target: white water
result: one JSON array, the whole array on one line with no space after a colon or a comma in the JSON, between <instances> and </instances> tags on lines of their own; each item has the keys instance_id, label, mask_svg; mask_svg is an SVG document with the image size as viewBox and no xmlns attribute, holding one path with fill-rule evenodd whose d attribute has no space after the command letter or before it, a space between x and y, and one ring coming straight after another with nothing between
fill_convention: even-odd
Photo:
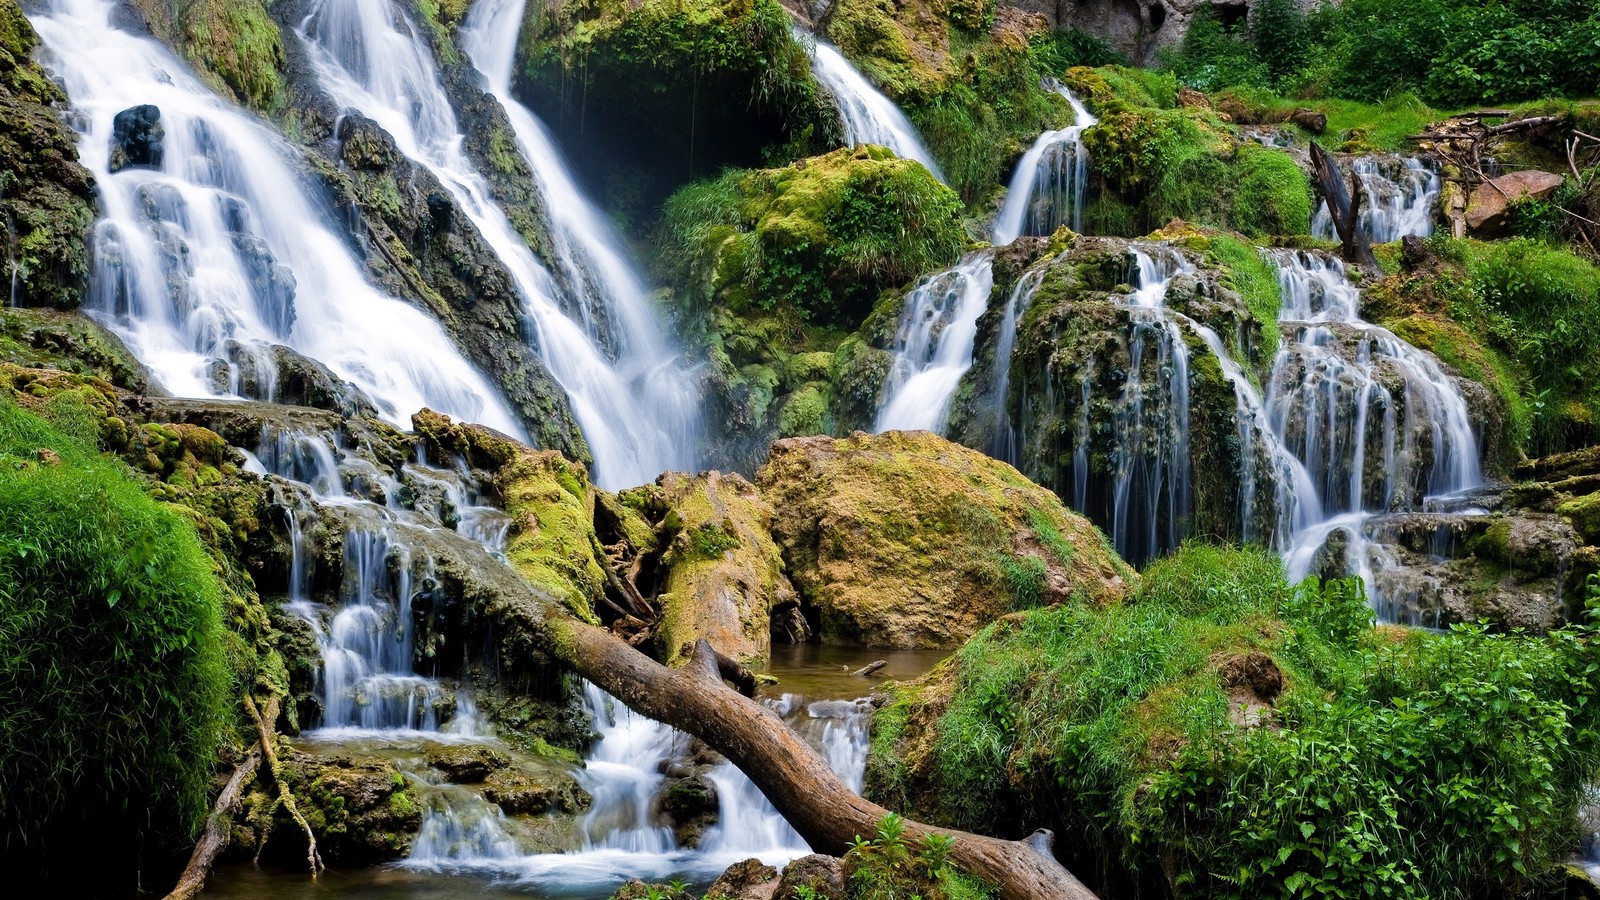
<instances>
[{"instance_id":1,"label":"white water","mask_svg":"<svg viewBox=\"0 0 1600 900\"><path fill-rule=\"evenodd\" d=\"M1040 236L1053 234L1063 224L1081 233L1083 209L1088 187L1088 152L1081 140L1082 132L1098 121L1078 98L1058 82L1050 88L1066 99L1074 112L1074 124L1042 134L1019 162L1007 190L1005 202L996 220L991 239L994 245L1005 245L1024 235Z\"/></svg>"},{"instance_id":2,"label":"white water","mask_svg":"<svg viewBox=\"0 0 1600 900\"><path fill-rule=\"evenodd\" d=\"M718 792L718 823L705 832L698 850L677 847L673 831L658 819L655 803L669 766L686 756L689 737L633 712L593 685L585 685L584 703L600 734L577 778L594 800L581 822L583 848L569 853L525 855L516 850L498 810L476 797L448 797L426 810L420 839L406 866L435 871L471 871L542 888L603 894L629 878L659 881L675 878L709 881L733 863L755 857L770 865L782 865L811 851L743 772L724 760L704 774ZM808 704L792 694L767 704L822 752L832 769L857 792L864 782L870 709L866 701L821 701Z\"/></svg>"},{"instance_id":3,"label":"white water","mask_svg":"<svg viewBox=\"0 0 1600 900\"><path fill-rule=\"evenodd\" d=\"M550 236L559 268L580 295L578 308L609 319L615 369L623 389L631 394L631 408L613 409L609 414L631 415L634 428L622 436L631 443L625 452L637 461L620 471L616 484L634 484L667 470L694 471L699 467L697 448L702 426L699 390L676 350L664 337L667 329L656 312L647 286L622 250L623 240L576 183L546 126L512 94L515 54L527 0L477 0L460 34L461 46L485 77L490 91L501 103L515 132L519 150L531 168L551 224ZM598 340L597 323L584 319L591 340ZM590 440L597 461L604 449Z\"/></svg>"},{"instance_id":4,"label":"white water","mask_svg":"<svg viewBox=\"0 0 1600 900\"><path fill-rule=\"evenodd\" d=\"M1268 424L1311 475L1311 482L1297 491L1301 504L1315 503L1322 513L1315 521L1297 525L1282 548L1292 581L1310 575L1326 542L1337 533L1346 540L1346 574L1361 575L1380 614L1393 612L1383 592L1383 569L1393 561L1381 544L1372 541L1372 516L1387 512L1424 509L1428 502L1467 491L1482 484L1479 446L1470 411L1457 385L1429 355L1359 317L1359 290L1347 280L1343 265L1332 257L1296 252L1272 253L1279 270L1283 301L1280 317L1285 339L1273 363L1267 399Z\"/></svg>"},{"instance_id":5,"label":"white water","mask_svg":"<svg viewBox=\"0 0 1600 900\"><path fill-rule=\"evenodd\" d=\"M341 107L368 115L393 136L404 155L428 168L443 184L515 280L536 331L537 348L552 375L563 388L594 457L593 480L602 487L617 488L648 482L666 469L693 463L694 404L675 387L663 390L671 364L646 321L641 288L627 297L605 296L604 316L616 315L623 341L616 361L608 357L596 330L600 317L580 312L578 321L563 311L558 286L493 200L488 183L463 151L463 136L429 50L416 26L388 0L314 0L298 32L308 47L320 84ZM581 210L565 209L559 217L566 256L599 289L609 289L631 277L615 255L594 253ZM524 150L536 146L537 124L524 110L517 137ZM551 152L534 167L550 185L560 165ZM487 60L499 51L480 29L475 45Z\"/></svg>"},{"instance_id":6,"label":"white water","mask_svg":"<svg viewBox=\"0 0 1600 900\"><path fill-rule=\"evenodd\" d=\"M48 51L44 61L64 83L74 108L82 162L96 175L101 218L95 229L95 266L87 308L116 332L166 389L181 397L236 396L244 370L255 370L269 386L272 380L270 344L282 344L323 363L371 397L388 420L408 428L410 414L425 406L516 434L525 434L497 392L454 348L441 327L422 312L373 288L344 240L328 226L333 214L306 186L291 160L295 151L261 124L215 95L162 45L113 28L111 0L51 0L31 19ZM166 139L162 167L110 171L112 122L118 112L143 103L159 106Z\"/></svg>"},{"instance_id":7,"label":"white water","mask_svg":"<svg viewBox=\"0 0 1600 900\"><path fill-rule=\"evenodd\" d=\"M807 49L812 61L812 73L834 99L840 113L848 145L871 144L887 147L899 157L919 161L942 183L946 178L906 115L863 76L836 47L796 27L794 35Z\"/></svg>"},{"instance_id":8,"label":"white water","mask_svg":"<svg viewBox=\"0 0 1600 900\"><path fill-rule=\"evenodd\" d=\"M1351 174L1360 181L1366 198L1359 217L1359 225L1372 243L1386 243L1411 235L1428 237L1434 231L1434 210L1442 189L1442 182L1438 173L1414 157L1388 162L1376 157L1360 157L1351 162ZM1332 217L1324 200L1313 217L1312 232L1316 237L1328 240L1338 240Z\"/></svg>"},{"instance_id":9,"label":"white water","mask_svg":"<svg viewBox=\"0 0 1600 900\"><path fill-rule=\"evenodd\" d=\"M885 382L874 431L921 429L943 433L950 405L963 374L971 367L979 317L984 313L993 287L993 251L983 251L966 256L956 267L924 278L906 297L893 345L895 359Z\"/></svg>"}]
</instances>

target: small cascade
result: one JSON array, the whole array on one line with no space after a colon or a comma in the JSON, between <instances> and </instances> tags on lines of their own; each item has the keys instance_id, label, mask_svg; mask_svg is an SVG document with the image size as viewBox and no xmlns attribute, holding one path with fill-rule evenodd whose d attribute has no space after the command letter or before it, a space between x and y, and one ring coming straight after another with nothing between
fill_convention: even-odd
<instances>
[{"instance_id":1,"label":"small cascade","mask_svg":"<svg viewBox=\"0 0 1600 900\"><path fill-rule=\"evenodd\" d=\"M588 296L577 298L569 315L556 280L531 251L493 198L488 182L463 151L464 138L428 46L415 24L389 0L313 0L299 30L321 85L339 106L371 117L391 135L406 156L426 167L439 179L514 279L536 330L536 346L550 372L568 394L571 407L595 458L593 480L602 487L619 488L644 483L670 467L692 466L696 408L656 337L635 283L625 289L633 296L611 296L610 291L632 276L614 254L595 252L606 236L584 232L582 209L568 208L555 217L562 233L562 253L584 282L601 291L603 305L591 307ZM547 186L557 185L560 164L531 114L507 110L521 126L517 140ZM471 37L480 62L508 80L498 34L485 34L481 16ZM621 334L623 344L612 359L599 335L603 331ZM550 196L551 208L573 203L573 196ZM479 12L491 19L506 14L504 5Z\"/></svg>"},{"instance_id":2,"label":"small cascade","mask_svg":"<svg viewBox=\"0 0 1600 900\"><path fill-rule=\"evenodd\" d=\"M1018 163L1008 188L1005 201L994 226L991 241L995 245L1005 245L1024 235L1041 236L1053 234L1063 224L1081 233L1083 212L1089 182L1088 175L1089 154L1081 139L1082 132L1098 122L1081 101L1063 85L1054 82L1049 88L1067 100L1074 114L1074 124L1042 134Z\"/></svg>"},{"instance_id":3,"label":"small cascade","mask_svg":"<svg viewBox=\"0 0 1600 900\"><path fill-rule=\"evenodd\" d=\"M793 36L810 52L812 74L834 99L841 116L847 145L870 144L888 147L898 156L920 162L941 182L946 181L943 173L904 112L868 81L835 46L796 27Z\"/></svg>"},{"instance_id":4,"label":"small cascade","mask_svg":"<svg viewBox=\"0 0 1600 900\"><path fill-rule=\"evenodd\" d=\"M1022 438L1009 412L1010 371L1019 323L1043 280L1044 270L1035 268L1019 278L1006 303L996 340L994 356L985 393L992 400L991 441L986 453L1015 466L1019 463ZM1082 415L1087 416L1087 401L1081 407ZM1084 430L1088 427L1085 419Z\"/></svg>"},{"instance_id":5,"label":"small cascade","mask_svg":"<svg viewBox=\"0 0 1600 900\"><path fill-rule=\"evenodd\" d=\"M578 779L594 799L581 824L583 848L569 853L522 855L506 852L507 828L499 811L473 795L442 799L426 810L420 838L406 866L434 870L471 870L547 889L606 893L628 878L658 881L676 878L707 882L733 863L753 857L777 866L811 852L808 846L741 771L724 759L704 774L719 798L717 824L706 831L697 850L678 847L673 831L658 817L658 799L667 772L688 756L689 737L632 712L594 685L585 685L584 704L601 736L591 749ZM871 707L869 701L808 701L791 693L764 702L824 755L830 766L855 791L864 784Z\"/></svg>"},{"instance_id":6,"label":"small cascade","mask_svg":"<svg viewBox=\"0 0 1600 900\"><path fill-rule=\"evenodd\" d=\"M906 297L893 345L895 360L883 386L883 395L874 426L875 431L920 429L943 433L950 404L963 375L972 365L978 319L986 309L993 286L993 251L983 251L966 256L956 267L923 279Z\"/></svg>"},{"instance_id":7,"label":"small cascade","mask_svg":"<svg viewBox=\"0 0 1600 900\"><path fill-rule=\"evenodd\" d=\"M1406 619L1388 588L1415 595L1419 586L1403 586L1393 572L1393 558L1378 538L1383 514L1425 510L1431 502L1466 492L1482 484L1479 446L1470 411L1455 381L1444 373L1434 358L1359 317L1359 290L1347 280L1342 263L1328 256L1282 250L1271 255L1278 268L1283 297L1280 324L1284 339L1272 365L1266 404L1268 425L1309 474L1309 482L1296 490L1301 504L1321 510L1316 519L1279 527L1289 538L1279 541L1293 580L1321 571L1341 572L1362 576L1375 603L1387 620Z\"/></svg>"},{"instance_id":8,"label":"small cascade","mask_svg":"<svg viewBox=\"0 0 1600 900\"><path fill-rule=\"evenodd\" d=\"M1352 176L1359 179L1366 198L1360 214L1360 226L1372 243L1386 243L1411 235L1427 237L1433 233L1435 208L1442 190L1442 182L1438 173L1418 158L1387 158L1367 156L1354 159L1350 166ZM1324 200L1312 218L1312 235L1325 240L1338 240L1332 217Z\"/></svg>"},{"instance_id":9,"label":"small cascade","mask_svg":"<svg viewBox=\"0 0 1600 900\"><path fill-rule=\"evenodd\" d=\"M48 0L30 17L47 50L44 61L61 81L72 101L82 163L95 173L101 217L95 228L91 293L84 306L121 337L166 390L178 396L207 398L245 395L271 400L275 369L271 346L281 344L320 362L364 392L390 422L408 427L410 414L424 406L520 435L524 433L497 392L457 351L439 324L403 301L381 293L367 282L363 267L332 228L335 214L301 176L293 149L254 118L216 96L159 42L115 28L118 4L109 0ZM157 117L164 136L147 158L131 161L112 151L118 115Z\"/></svg>"}]
</instances>

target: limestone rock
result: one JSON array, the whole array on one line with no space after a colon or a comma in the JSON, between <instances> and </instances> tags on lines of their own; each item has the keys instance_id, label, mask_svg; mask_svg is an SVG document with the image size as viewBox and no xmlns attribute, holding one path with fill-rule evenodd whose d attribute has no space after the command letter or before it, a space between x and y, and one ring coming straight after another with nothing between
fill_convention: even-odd
<instances>
[{"instance_id":1,"label":"limestone rock","mask_svg":"<svg viewBox=\"0 0 1600 900\"><path fill-rule=\"evenodd\" d=\"M728 900L772 900L779 884L777 868L763 864L757 859L748 859L731 866L719 876L707 891L707 898L724 898Z\"/></svg>"},{"instance_id":2,"label":"limestone rock","mask_svg":"<svg viewBox=\"0 0 1600 900\"><path fill-rule=\"evenodd\" d=\"M658 631L664 658L670 664L687 658L697 639L704 638L723 654L742 660L764 659L769 649L772 609L793 605L796 593L783 571L783 557L770 533L773 511L754 486L739 475L712 472L697 476L668 473L657 481L677 529L666 549L664 564L668 567L665 590L661 596L662 618Z\"/></svg>"},{"instance_id":3,"label":"limestone rock","mask_svg":"<svg viewBox=\"0 0 1600 900\"><path fill-rule=\"evenodd\" d=\"M493 772L485 781L483 796L500 807L507 815L542 815L557 811L574 814L587 810L593 800L569 772L554 765L540 766L524 763Z\"/></svg>"},{"instance_id":4,"label":"limestone rock","mask_svg":"<svg viewBox=\"0 0 1600 900\"><path fill-rule=\"evenodd\" d=\"M1093 604L1120 599L1137 576L1107 548L1095 527L1065 508L1054 494L1032 483L1010 466L926 432L892 432L874 436L858 432L847 438L798 438L778 442L756 480L775 511L773 532L806 605L819 618L824 641L904 648L953 646L1021 603L1058 603L1076 595Z\"/></svg>"},{"instance_id":5,"label":"limestone rock","mask_svg":"<svg viewBox=\"0 0 1600 900\"><path fill-rule=\"evenodd\" d=\"M421 823L421 809L407 779L395 767L393 762L379 755L354 752L322 753L295 749L284 756L284 773L298 806L316 836L320 851L326 860L357 864L368 864L402 858L409 850L412 838ZM292 860L297 853L303 858L304 839L286 812L279 808L273 820L269 852ZM259 789L245 796L246 813L257 805L270 803L268 791ZM247 813L236 817L236 824L254 821Z\"/></svg>"},{"instance_id":6,"label":"limestone rock","mask_svg":"<svg viewBox=\"0 0 1600 900\"><path fill-rule=\"evenodd\" d=\"M1545 172L1530 170L1510 173L1476 186L1469 197L1466 219L1468 227L1479 236L1492 236L1506 226L1510 205L1525 198L1541 199L1550 196L1564 181L1562 176Z\"/></svg>"},{"instance_id":7,"label":"limestone rock","mask_svg":"<svg viewBox=\"0 0 1600 900\"><path fill-rule=\"evenodd\" d=\"M816 854L812 854L793 861L785 868L774 898L778 900L799 900L799 889L803 888L818 900L843 900L846 896L846 883L842 859Z\"/></svg>"},{"instance_id":8,"label":"limestone rock","mask_svg":"<svg viewBox=\"0 0 1600 900\"><path fill-rule=\"evenodd\" d=\"M430 746L425 752L425 757L431 767L443 773L447 781L456 784L467 784L483 782L493 772L505 767L510 762L504 755L490 747L479 745L447 745Z\"/></svg>"},{"instance_id":9,"label":"limestone rock","mask_svg":"<svg viewBox=\"0 0 1600 900\"><path fill-rule=\"evenodd\" d=\"M159 107L147 104L130 108L116 114L113 120L110 169L113 173L129 168L139 167L160 169L164 155L164 128Z\"/></svg>"},{"instance_id":10,"label":"limestone rock","mask_svg":"<svg viewBox=\"0 0 1600 900\"><path fill-rule=\"evenodd\" d=\"M1212 105L1208 97L1203 93L1191 87L1185 86L1179 89L1176 98L1179 107L1189 109L1209 110Z\"/></svg>"}]
</instances>

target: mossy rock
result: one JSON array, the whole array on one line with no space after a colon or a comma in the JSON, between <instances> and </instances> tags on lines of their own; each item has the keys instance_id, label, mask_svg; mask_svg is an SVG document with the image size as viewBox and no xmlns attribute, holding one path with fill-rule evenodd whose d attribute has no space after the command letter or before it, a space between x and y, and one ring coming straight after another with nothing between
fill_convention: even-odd
<instances>
[{"instance_id":1,"label":"mossy rock","mask_svg":"<svg viewBox=\"0 0 1600 900\"><path fill-rule=\"evenodd\" d=\"M667 473L658 480L662 501L668 508L664 538L665 588L661 595L662 616L657 628L660 657L670 665L687 661L697 640L704 639L725 656L754 663L769 655L771 610L796 599L796 594L783 570L783 558L770 533L774 511L752 484L738 475L713 472L698 476Z\"/></svg>"},{"instance_id":2,"label":"mossy rock","mask_svg":"<svg viewBox=\"0 0 1600 900\"><path fill-rule=\"evenodd\" d=\"M1020 606L1063 602L1073 597L1092 603L1115 602L1136 580L1134 572L1106 548L1097 529L1063 507L1058 498L1005 464L925 432L893 432L881 435L856 434L844 439L821 437L784 440L774 445L768 464L758 473L758 484L775 511L773 532L808 611L820 621L822 640L885 647L947 647L961 641L986 623Z\"/></svg>"}]
</instances>

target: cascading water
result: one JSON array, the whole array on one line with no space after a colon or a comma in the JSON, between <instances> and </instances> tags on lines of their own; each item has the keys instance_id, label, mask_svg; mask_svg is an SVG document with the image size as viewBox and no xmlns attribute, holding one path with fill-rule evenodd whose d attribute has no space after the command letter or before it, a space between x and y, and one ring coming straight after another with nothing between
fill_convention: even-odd
<instances>
[{"instance_id":1,"label":"cascading water","mask_svg":"<svg viewBox=\"0 0 1600 900\"><path fill-rule=\"evenodd\" d=\"M48 50L46 63L63 83L76 111L81 161L96 174L101 217L95 229L95 262L87 309L117 333L167 390L182 397L237 396L246 381L267 387L258 399L269 399L275 368L270 347L278 343L319 361L369 395L389 421L408 426L411 413L424 406L520 435L524 433L495 389L454 349L442 328L425 314L369 285L361 265L329 225L334 215L306 186L290 161L295 151L261 124L216 96L162 45L113 27L117 4L111 0L49 0L31 19ZM147 104L156 106L165 135L159 160L113 171L112 134L118 113Z\"/></svg>"},{"instance_id":2,"label":"cascading water","mask_svg":"<svg viewBox=\"0 0 1600 900\"><path fill-rule=\"evenodd\" d=\"M514 850L498 811L478 798L463 798L430 806L408 866L435 871L473 871L561 892L607 893L628 877L656 881L677 877L706 882L732 864L752 857L777 866L810 852L807 845L741 771L724 759L704 774L718 795L718 823L706 831L697 850L678 847L672 829L659 822L655 805L667 771L687 755L688 737L634 713L593 685L585 685L584 704L600 735L577 776L594 801L580 823L584 846L570 853L522 855ZM864 781L871 707L867 701L821 701L809 703L792 694L766 703L824 755L830 766L851 788L859 791Z\"/></svg>"},{"instance_id":3,"label":"cascading water","mask_svg":"<svg viewBox=\"0 0 1600 900\"><path fill-rule=\"evenodd\" d=\"M898 156L920 162L941 182L946 179L916 130L904 113L865 78L836 47L796 27L793 36L807 48L810 56L812 73L834 99L840 113L848 145L871 144L888 147Z\"/></svg>"},{"instance_id":4,"label":"cascading water","mask_svg":"<svg viewBox=\"0 0 1600 900\"><path fill-rule=\"evenodd\" d=\"M1279 320L1285 338L1272 366L1267 401L1269 425L1312 476L1301 502L1317 504L1323 515L1293 529L1283 548L1292 580L1331 564L1326 551L1331 536L1344 537L1344 572L1361 575L1381 614L1392 621L1397 615L1385 596L1386 550L1374 541L1373 516L1389 512L1422 510L1427 502L1467 491L1482 484L1479 446L1470 411L1458 387L1432 357L1359 317L1359 292L1336 259L1302 252L1274 252L1284 299Z\"/></svg>"},{"instance_id":5,"label":"cascading water","mask_svg":"<svg viewBox=\"0 0 1600 900\"><path fill-rule=\"evenodd\" d=\"M1418 158L1388 160L1375 157L1360 157L1351 162L1351 174L1360 181L1366 199L1359 217L1359 225L1372 243L1388 243L1409 235L1428 236L1434 231L1434 210L1442 190L1442 182L1438 173ZM1332 217L1324 200L1313 217L1312 234L1326 240L1338 240Z\"/></svg>"},{"instance_id":6,"label":"cascading water","mask_svg":"<svg viewBox=\"0 0 1600 900\"><path fill-rule=\"evenodd\" d=\"M620 343L616 360L609 359L596 333L563 311L558 284L525 244L462 148L464 139L428 47L414 23L387 0L314 0L298 32L308 48L320 85L342 107L370 116L392 135L405 155L426 167L438 178L514 278L535 328L540 356L565 392L594 457L594 482L615 489L647 482L668 468L692 467L697 424L691 394L678 376L666 377L674 365L655 336L636 281L617 296L609 293L633 277L615 255L596 251L605 235L588 228L583 209L563 209L556 216L563 255L584 283L608 295L595 316L580 312L579 318L616 320ZM544 137L530 114L507 110L521 126L517 138L547 188L566 178L557 158L538 149ZM500 35L485 34L481 27L474 34L480 63L504 75ZM577 194L550 196L552 210ZM492 19L504 9L484 12ZM585 297L574 305L586 311Z\"/></svg>"},{"instance_id":7,"label":"cascading water","mask_svg":"<svg viewBox=\"0 0 1600 900\"><path fill-rule=\"evenodd\" d=\"M1004 246L1024 235L1042 236L1052 234L1063 224L1081 233L1083 209L1088 187L1088 153L1081 139L1082 132L1098 121L1075 95L1058 82L1049 87L1068 101L1074 114L1074 123L1068 127L1043 133L1019 162L1008 188L1005 202L994 226L991 243Z\"/></svg>"},{"instance_id":8,"label":"cascading water","mask_svg":"<svg viewBox=\"0 0 1600 900\"><path fill-rule=\"evenodd\" d=\"M893 346L895 359L884 385L882 398L874 427L875 431L920 429L943 433L950 404L963 375L971 367L979 317L985 312L993 285L993 252L983 251L966 256L956 267L923 279L906 297Z\"/></svg>"},{"instance_id":9,"label":"cascading water","mask_svg":"<svg viewBox=\"0 0 1600 900\"><path fill-rule=\"evenodd\" d=\"M663 337L667 330L656 314L648 288L620 248L625 245L601 213L577 185L546 126L511 93L516 47L528 0L478 0L461 31L461 45L486 80L490 92L499 100L513 127L521 153L530 166L550 220L555 262L583 300L580 305L610 319L617 374L637 396L635 412L648 411L652 418L637 422L645 432L634 439L642 445L655 442L654 454L643 457L630 478L651 478L665 470L695 471L699 465L696 450L702 426L699 392L675 349ZM598 341L598 332L591 326L589 337Z\"/></svg>"}]
</instances>

